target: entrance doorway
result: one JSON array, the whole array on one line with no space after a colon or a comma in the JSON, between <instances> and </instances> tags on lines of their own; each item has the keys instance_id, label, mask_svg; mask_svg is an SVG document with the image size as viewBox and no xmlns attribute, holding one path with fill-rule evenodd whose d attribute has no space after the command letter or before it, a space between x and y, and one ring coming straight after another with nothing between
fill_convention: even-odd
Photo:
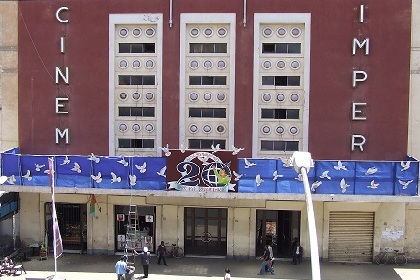
<instances>
[{"instance_id":1,"label":"entrance doorway","mask_svg":"<svg viewBox=\"0 0 420 280\"><path fill-rule=\"evenodd\" d=\"M256 238L256 255L260 256L264 253L264 244L272 244L274 258L290 258L292 254L291 250L293 238L300 236L300 225L301 215L300 211L272 210L257 210L257 221L256 227L257 231Z\"/></svg>"},{"instance_id":2,"label":"entrance doorway","mask_svg":"<svg viewBox=\"0 0 420 280\"><path fill-rule=\"evenodd\" d=\"M86 252L87 246L87 208L86 204L78 204L56 203L55 207L56 209L58 223L62 240L62 243L64 252L77 253L81 253ZM49 202L45 204L45 216L47 229L45 238L48 240L48 248L52 249L53 241L52 214L52 203Z\"/></svg>"},{"instance_id":3,"label":"entrance doorway","mask_svg":"<svg viewBox=\"0 0 420 280\"><path fill-rule=\"evenodd\" d=\"M226 256L227 252L227 209L217 208L185 208L185 218L184 231L185 235L184 246L184 250L186 254L209 256L209 255L222 256Z\"/></svg>"}]
</instances>

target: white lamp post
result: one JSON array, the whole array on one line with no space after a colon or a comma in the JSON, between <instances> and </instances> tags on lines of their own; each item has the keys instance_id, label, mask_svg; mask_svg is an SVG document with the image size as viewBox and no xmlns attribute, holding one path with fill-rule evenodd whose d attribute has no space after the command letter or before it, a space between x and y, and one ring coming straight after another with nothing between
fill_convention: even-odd
<instances>
[{"instance_id":1,"label":"white lamp post","mask_svg":"<svg viewBox=\"0 0 420 280\"><path fill-rule=\"evenodd\" d=\"M294 152L290 160L290 162L293 166L296 172L302 176L303 181L306 200L307 211L308 217L308 222L310 242L311 254L312 280L317 280L321 279L318 248L315 220L311 193L307 174L309 171L311 166L313 166L313 161L309 152Z\"/></svg>"}]
</instances>

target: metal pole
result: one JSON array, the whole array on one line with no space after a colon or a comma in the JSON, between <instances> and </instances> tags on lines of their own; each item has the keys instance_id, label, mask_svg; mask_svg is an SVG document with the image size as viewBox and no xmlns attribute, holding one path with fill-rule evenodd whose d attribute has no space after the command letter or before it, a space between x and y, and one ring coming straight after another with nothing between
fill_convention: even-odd
<instances>
[{"instance_id":1,"label":"metal pole","mask_svg":"<svg viewBox=\"0 0 420 280\"><path fill-rule=\"evenodd\" d=\"M308 218L308 222L310 242L311 256L312 278L314 280L319 280L321 279L319 259L318 246L316 229L314 212L313 207L311 194L308 177L307 175L307 171L305 167L301 167L300 171L303 179L305 194L307 210Z\"/></svg>"}]
</instances>

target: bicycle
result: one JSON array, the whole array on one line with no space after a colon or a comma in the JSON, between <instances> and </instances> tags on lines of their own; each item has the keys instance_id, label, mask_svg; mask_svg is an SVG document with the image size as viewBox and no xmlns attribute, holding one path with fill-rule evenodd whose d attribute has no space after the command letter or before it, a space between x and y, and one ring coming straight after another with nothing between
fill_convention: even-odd
<instances>
[{"instance_id":1,"label":"bicycle","mask_svg":"<svg viewBox=\"0 0 420 280\"><path fill-rule=\"evenodd\" d=\"M167 253L175 258L179 258L177 259L184 257L184 252L183 248L180 247L176 244L172 244L171 250Z\"/></svg>"},{"instance_id":2,"label":"bicycle","mask_svg":"<svg viewBox=\"0 0 420 280\"><path fill-rule=\"evenodd\" d=\"M400 250L394 250L390 248L385 248L384 250L374 257L373 261L377 264L387 264L389 260L389 259L393 259L394 263L399 266L401 266L407 264L407 259L404 252L400 252Z\"/></svg>"}]
</instances>

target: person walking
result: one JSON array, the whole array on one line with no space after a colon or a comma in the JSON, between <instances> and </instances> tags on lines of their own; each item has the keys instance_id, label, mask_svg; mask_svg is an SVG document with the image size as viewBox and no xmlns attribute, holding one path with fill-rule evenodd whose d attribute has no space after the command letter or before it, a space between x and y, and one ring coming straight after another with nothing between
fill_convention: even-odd
<instances>
[{"instance_id":1,"label":"person walking","mask_svg":"<svg viewBox=\"0 0 420 280\"><path fill-rule=\"evenodd\" d=\"M142 278L148 278L148 272L150 260L150 252L148 252L148 248L144 246L143 251L140 255L141 261L142 266L143 264L144 277Z\"/></svg>"},{"instance_id":2,"label":"person walking","mask_svg":"<svg viewBox=\"0 0 420 280\"><path fill-rule=\"evenodd\" d=\"M161 241L161 243L158 247L157 251L158 255L158 265L162 264L161 263L161 261L162 259L165 266L167 265L165 257L165 255L167 252L166 248L164 244L164 241Z\"/></svg>"},{"instance_id":3,"label":"person walking","mask_svg":"<svg viewBox=\"0 0 420 280\"><path fill-rule=\"evenodd\" d=\"M263 256L259 258L263 260L260 271L258 274L259 275L264 275L266 269L268 269L273 276L275 274L274 271L273 267L270 264L270 252L268 248L268 244L265 245L265 250Z\"/></svg>"},{"instance_id":4,"label":"person walking","mask_svg":"<svg viewBox=\"0 0 420 280\"><path fill-rule=\"evenodd\" d=\"M292 264L295 265L298 263L300 263L302 250L301 246L299 241L298 240L295 244L295 245L292 250L293 256Z\"/></svg>"},{"instance_id":5,"label":"person walking","mask_svg":"<svg viewBox=\"0 0 420 280\"><path fill-rule=\"evenodd\" d=\"M117 276L117 280L125 280L125 275L127 268L127 264L125 260L125 256L121 256L120 260L118 261L117 262L115 266Z\"/></svg>"},{"instance_id":6,"label":"person walking","mask_svg":"<svg viewBox=\"0 0 420 280\"><path fill-rule=\"evenodd\" d=\"M229 268L225 268L225 273L224 280L230 280L231 279L230 270Z\"/></svg>"}]
</instances>

